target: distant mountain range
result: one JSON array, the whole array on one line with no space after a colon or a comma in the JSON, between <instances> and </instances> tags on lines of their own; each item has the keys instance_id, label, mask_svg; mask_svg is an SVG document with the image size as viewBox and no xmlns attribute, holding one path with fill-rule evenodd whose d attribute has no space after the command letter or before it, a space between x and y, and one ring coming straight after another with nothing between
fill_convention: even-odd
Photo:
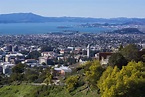
<instances>
[{"instance_id":1,"label":"distant mountain range","mask_svg":"<svg viewBox=\"0 0 145 97\"><path fill-rule=\"evenodd\" d=\"M140 24L145 24L145 18L112 18L108 19L102 18L91 18L75 17L46 17L38 15L31 13L14 13L10 14L1 14L0 17L0 23L37 23L52 22L92 22L107 23L122 23L131 24L129 23L133 24L131 23Z\"/></svg>"}]
</instances>

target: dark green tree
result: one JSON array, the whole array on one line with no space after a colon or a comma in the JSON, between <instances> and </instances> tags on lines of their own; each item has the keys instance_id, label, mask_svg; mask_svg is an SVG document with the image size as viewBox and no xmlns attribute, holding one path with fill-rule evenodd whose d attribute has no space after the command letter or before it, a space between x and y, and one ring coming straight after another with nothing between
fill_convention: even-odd
<instances>
[{"instance_id":1,"label":"dark green tree","mask_svg":"<svg viewBox=\"0 0 145 97\"><path fill-rule=\"evenodd\" d=\"M28 54L27 59L38 59L41 55L41 53L37 51L33 51Z\"/></svg>"},{"instance_id":2,"label":"dark green tree","mask_svg":"<svg viewBox=\"0 0 145 97\"><path fill-rule=\"evenodd\" d=\"M132 44L130 44L128 45L121 50L121 53L127 60L129 62L133 60L135 61L139 61L140 57L139 59L139 52L138 54L139 51L136 45Z\"/></svg>"},{"instance_id":3,"label":"dark green tree","mask_svg":"<svg viewBox=\"0 0 145 97\"><path fill-rule=\"evenodd\" d=\"M36 69L32 68L34 69L29 68L31 69L26 68L28 69L26 70L25 71L24 77L26 81L33 82L38 79L39 75L39 73L40 71Z\"/></svg>"},{"instance_id":4,"label":"dark green tree","mask_svg":"<svg viewBox=\"0 0 145 97\"><path fill-rule=\"evenodd\" d=\"M127 65L127 61L123 56L122 54L118 53L113 53L109 59L109 64L108 62L109 65L114 67L115 66L116 66L121 69L123 67L121 66L126 66Z\"/></svg>"},{"instance_id":5,"label":"dark green tree","mask_svg":"<svg viewBox=\"0 0 145 97\"><path fill-rule=\"evenodd\" d=\"M23 73L25 68L25 65L20 63L18 64L12 68L12 72L15 73Z\"/></svg>"},{"instance_id":6,"label":"dark green tree","mask_svg":"<svg viewBox=\"0 0 145 97\"><path fill-rule=\"evenodd\" d=\"M20 81L24 80L24 74L23 74L25 69L25 65L20 63L18 64L12 68L12 73L10 77L12 81Z\"/></svg>"},{"instance_id":7,"label":"dark green tree","mask_svg":"<svg viewBox=\"0 0 145 97\"><path fill-rule=\"evenodd\" d=\"M123 45L121 44L118 49L120 52L123 48Z\"/></svg>"},{"instance_id":8,"label":"dark green tree","mask_svg":"<svg viewBox=\"0 0 145 97\"><path fill-rule=\"evenodd\" d=\"M41 51L42 52L53 51L54 48L50 46L44 45L46 46L42 46Z\"/></svg>"},{"instance_id":9,"label":"dark green tree","mask_svg":"<svg viewBox=\"0 0 145 97\"><path fill-rule=\"evenodd\" d=\"M141 60L144 62L145 62L145 54L141 56Z\"/></svg>"}]
</instances>

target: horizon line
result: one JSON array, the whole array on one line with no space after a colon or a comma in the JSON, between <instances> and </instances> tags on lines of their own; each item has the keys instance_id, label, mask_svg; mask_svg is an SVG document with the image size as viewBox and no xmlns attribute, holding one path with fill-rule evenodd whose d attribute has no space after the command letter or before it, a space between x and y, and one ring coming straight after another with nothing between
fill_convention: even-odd
<instances>
[{"instance_id":1,"label":"horizon line","mask_svg":"<svg viewBox=\"0 0 145 97\"><path fill-rule=\"evenodd\" d=\"M110 17L98 17L84 16L48 16L36 13L30 12L12 12L8 13L4 13L0 14L0 15L4 15L15 14L32 14L44 17L59 17L57 18L61 17L72 18L92 18L96 19L94 18L99 19L108 19L121 18L126 18L130 19L131 18L135 18L144 19L145 17L128 17L124 16Z\"/></svg>"}]
</instances>

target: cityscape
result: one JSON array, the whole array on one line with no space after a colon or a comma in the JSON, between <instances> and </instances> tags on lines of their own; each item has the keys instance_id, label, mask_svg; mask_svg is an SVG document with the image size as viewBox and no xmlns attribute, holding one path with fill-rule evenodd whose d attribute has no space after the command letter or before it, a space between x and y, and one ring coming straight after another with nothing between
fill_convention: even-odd
<instances>
[{"instance_id":1,"label":"cityscape","mask_svg":"<svg viewBox=\"0 0 145 97\"><path fill-rule=\"evenodd\" d=\"M91 1L83 0L71 0L69 1L65 0L59 1L55 0L43 1L23 1L15 0L13 1L7 0L5 1L1 1L0 6L0 78L0 97L145 97L145 25L145 16L143 12L145 2L142 0L135 1L127 0L118 1L112 0L89 0Z\"/></svg>"}]
</instances>

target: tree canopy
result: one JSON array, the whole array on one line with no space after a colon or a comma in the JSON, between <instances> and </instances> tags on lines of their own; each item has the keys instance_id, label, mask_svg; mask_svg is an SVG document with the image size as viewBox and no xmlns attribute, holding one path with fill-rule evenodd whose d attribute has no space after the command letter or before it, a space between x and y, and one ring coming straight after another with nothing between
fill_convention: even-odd
<instances>
[{"instance_id":1,"label":"tree canopy","mask_svg":"<svg viewBox=\"0 0 145 97\"><path fill-rule=\"evenodd\" d=\"M32 51L32 53L31 51L27 57L27 59L38 59L41 55L41 53L37 51Z\"/></svg>"},{"instance_id":2,"label":"tree canopy","mask_svg":"<svg viewBox=\"0 0 145 97\"><path fill-rule=\"evenodd\" d=\"M133 60L135 61L139 61L139 57L138 50L137 46L133 44L130 44L128 45L121 50L121 53L127 60L129 62Z\"/></svg>"},{"instance_id":3,"label":"tree canopy","mask_svg":"<svg viewBox=\"0 0 145 97\"><path fill-rule=\"evenodd\" d=\"M138 62L138 63L131 61L133 62L129 62L127 66L123 66L123 67L120 71L117 67L117 66L113 68L114 67L108 67L104 73L103 74L98 83L98 87L100 88L100 91L102 95L102 97L145 97L145 66L142 62Z\"/></svg>"},{"instance_id":4,"label":"tree canopy","mask_svg":"<svg viewBox=\"0 0 145 97\"><path fill-rule=\"evenodd\" d=\"M71 92L72 91L77 87L78 83L79 76L75 75L71 76L66 79L66 88L68 92Z\"/></svg>"},{"instance_id":5,"label":"tree canopy","mask_svg":"<svg viewBox=\"0 0 145 97\"><path fill-rule=\"evenodd\" d=\"M94 86L96 86L97 82L100 78L104 70L101 66L99 61L98 60L94 60L88 63L89 67L90 66L88 70L86 70L85 75L85 79L89 85Z\"/></svg>"},{"instance_id":6,"label":"tree canopy","mask_svg":"<svg viewBox=\"0 0 145 97\"><path fill-rule=\"evenodd\" d=\"M115 66L116 66L121 69L123 65L124 66L127 65L127 61L123 56L122 54L118 53L113 53L109 59L109 65L114 67Z\"/></svg>"}]
</instances>

